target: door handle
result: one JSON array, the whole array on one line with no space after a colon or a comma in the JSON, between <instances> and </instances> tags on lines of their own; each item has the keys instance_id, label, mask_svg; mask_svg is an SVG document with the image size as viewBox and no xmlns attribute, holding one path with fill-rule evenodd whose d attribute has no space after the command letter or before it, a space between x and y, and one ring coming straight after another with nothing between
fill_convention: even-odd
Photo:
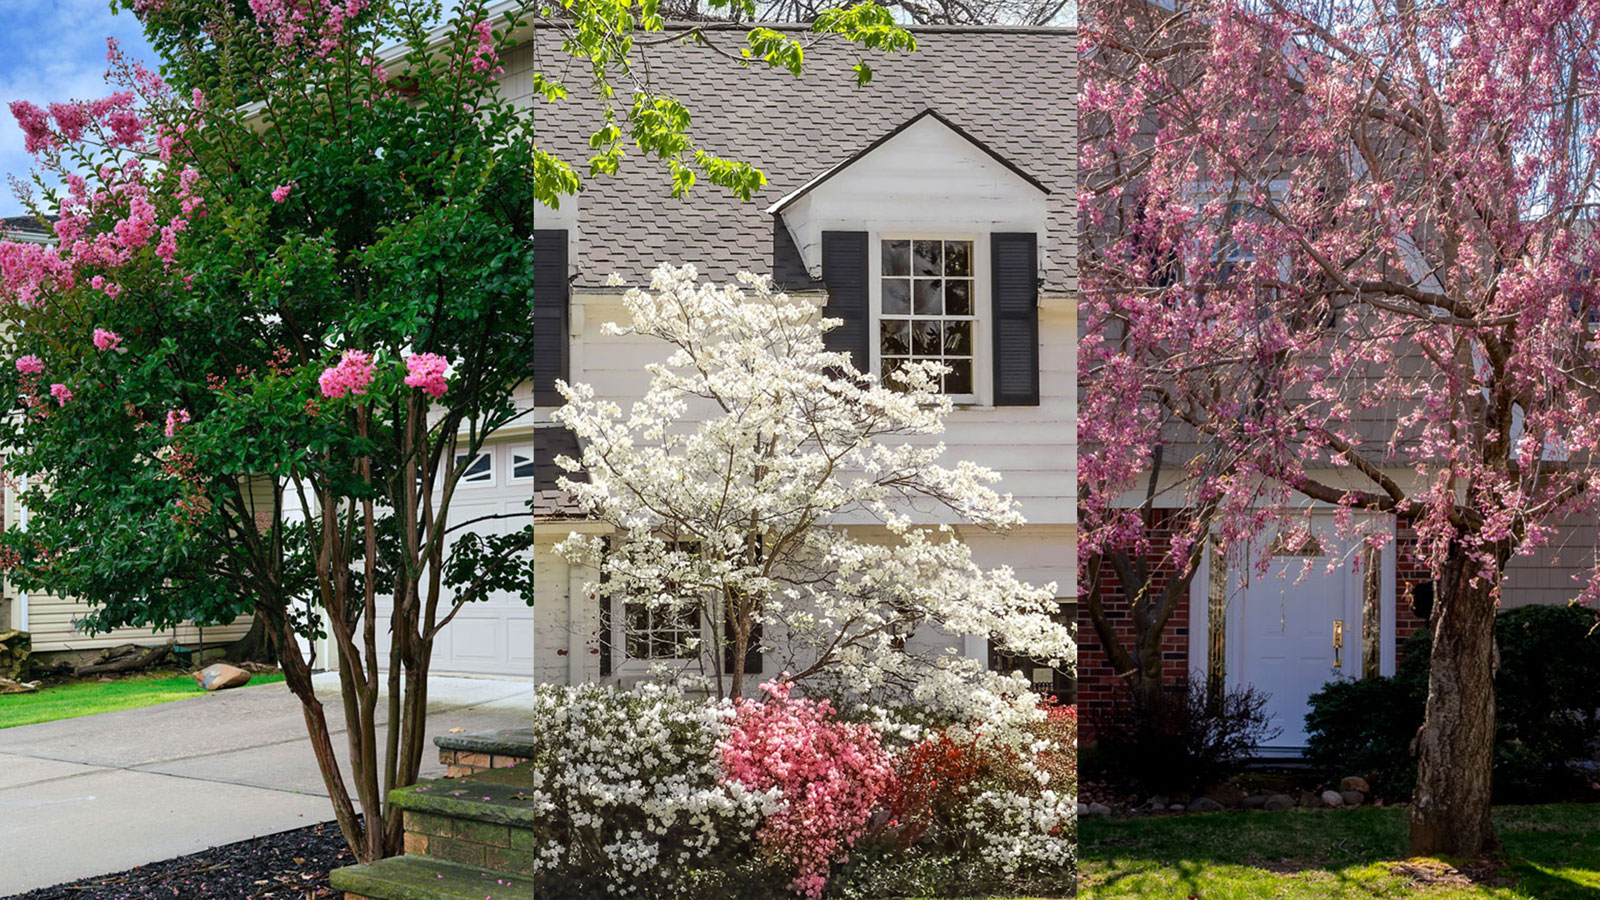
<instances>
[{"instance_id":1,"label":"door handle","mask_svg":"<svg viewBox=\"0 0 1600 900\"><path fill-rule=\"evenodd\" d=\"M1341 620L1333 620L1333 627L1332 642L1334 650L1334 668L1342 668L1342 649L1344 645L1344 622Z\"/></svg>"}]
</instances>

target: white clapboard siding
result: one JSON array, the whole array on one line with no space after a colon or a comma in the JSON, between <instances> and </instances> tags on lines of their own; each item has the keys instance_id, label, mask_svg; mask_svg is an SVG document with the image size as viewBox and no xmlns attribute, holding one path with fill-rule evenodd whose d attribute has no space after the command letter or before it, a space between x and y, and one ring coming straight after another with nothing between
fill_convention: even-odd
<instances>
[{"instance_id":1,"label":"white clapboard siding","mask_svg":"<svg viewBox=\"0 0 1600 900\"><path fill-rule=\"evenodd\" d=\"M1075 306L1069 297L1046 297L1040 302L1041 398L1040 406L960 407L950 414L944 434L926 440L942 440L947 446L946 465L965 459L991 467L1003 475L998 489L1015 495L1028 522L1060 524L1076 523L1076 455ZM623 320L627 312L616 295L579 293L573 296L582 313L573 317L572 381L588 383L600 398L614 400L625 409L648 389L646 362L666 360L666 345L650 338L601 334L604 323Z\"/></svg>"}]
</instances>

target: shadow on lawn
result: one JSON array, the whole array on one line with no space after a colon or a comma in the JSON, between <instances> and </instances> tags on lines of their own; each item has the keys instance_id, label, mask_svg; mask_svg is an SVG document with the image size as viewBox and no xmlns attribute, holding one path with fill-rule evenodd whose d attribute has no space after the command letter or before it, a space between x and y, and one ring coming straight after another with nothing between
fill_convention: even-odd
<instances>
[{"instance_id":1,"label":"shadow on lawn","mask_svg":"<svg viewBox=\"0 0 1600 900\"><path fill-rule=\"evenodd\" d=\"M1252 812L1110 820L1087 820L1080 825L1083 898L1166 897L1207 899L1267 896L1289 899L1386 897L1417 892L1439 900L1523 900L1592 900L1600 896L1600 806L1554 805L1500 808L1495 821L1505 848L1501 859L1474 861L1407 860L1406 811L1402 808L1266 813Z\"/></svg>"}]
</instances>

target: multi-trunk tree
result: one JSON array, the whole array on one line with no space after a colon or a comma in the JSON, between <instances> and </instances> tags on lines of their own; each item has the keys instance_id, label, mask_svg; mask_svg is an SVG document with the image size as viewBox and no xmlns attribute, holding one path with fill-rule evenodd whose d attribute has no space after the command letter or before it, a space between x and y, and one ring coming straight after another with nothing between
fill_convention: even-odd
<instances>
[{"instance_id":1,"label":"multi-trunk tree","mask_svg":"<svg viewBox=\"0 0 1600 900\"><path fill-rule=\"evenodd\" d=\"M1084 88L1084 356L1095 371L1111 372L1129 408L1096 442L1123 478L1167 439L1228 461L1203 480L1233 534L1247 534L1316 506L1332 511L1346 535L1378 547L1391 540L1396 516L1414 522L1419 552L1438 584L1426 720L1415 741L1419 774L1410 820L1413 852L1474 856L1495 845L1489 813L1494 729L1492 623L1509 560L1548 547L1573 516L1593 511L1600 482L1600 370L1595 366L1600 246L1595 233L1600 134L1600 7L1593 0L1385 3L1220 0L1167 7L1128 0L1089 9ZM1573 592L1595 597L1600 572ZM1113 506L1117 490L1096 495Z\"/></svg>"}]
</instances>

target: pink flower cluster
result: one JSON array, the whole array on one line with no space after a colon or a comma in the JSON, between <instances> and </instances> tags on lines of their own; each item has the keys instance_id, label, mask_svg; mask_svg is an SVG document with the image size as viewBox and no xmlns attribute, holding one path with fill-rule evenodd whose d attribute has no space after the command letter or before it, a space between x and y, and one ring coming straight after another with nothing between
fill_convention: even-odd
<instances>
[{"instance_id":1,"label":"pink flower cluster","mask_svg":"<svg viewBox=\"0 0 1600 900\"><path fill-rule=\"evenodd\" d=\"M51 396L56 400L59 406L64 406L73 399L73 393L66 385L59 383L55 383L51 385L50 392Z\"/></svg>"},{"instance_id":2,"label":"pink flower cluster","mask_svg":"<svg viewBox=\"0 0 1600 900\"><path fill-rule=\"evenodd\" d=\"M280 204L286 201L292 190L292 184L278 185L270 194L274 202Z\"/></svg>"},{"instance_id":3,"label":"pink flower cluster","mask_svg":"<svg viewBox=\"0 0 1600 900\"><path fill-rule=\"evenodd\" d=\"M249 0L249 5L263 31L280 47L290 47L305 39L317 55L326 56L335 49L350 20L360 14L369 4L369 0L269 0Z\"/></svg>"},{"instance_id":4,"label":"pink flower cluster","mask_svg":"<svg viewBox=\"0 0 1600 900\"><path fill-rule=\"evenodd\" d=\"M165 435L170 438L175 436L180 429L192 420L188 410L169 410L166 416Z\"/></svg>"},{"instance_id":5,"label":"pink flower cluster","mask_svg":"<svg viewBox=\"0 0 1600 900\"><path fill-rule=\"evenodd\" d=\"M38 376L44 372L44 365L36 355L28 354L18 358L15 363L16 370L24 376Z\"/></svg>"},{"instance_id":6,"label":"pink flower cluster","mask_svg":"<svg viewBox=\"0 0 1600 900\"><path fill-rule=\"evenodd\" d=\"M790 887L810 900L818 900L824 892L831 862L842 857L864 832L874 808L892 783L894 767L877 734L869 725L837 722L830 703L791 697L789 683L775 679L760 686L768 696L764 702L738 701L735 721L726 739L719 746L727 779L757 792L779 788L785 804L763 822L757 837L763 846L791 861L797 874Z\"/></svg>"},{"instance_id":7,"label":"pink flower cluster","mask_svg":"<svg viewBox=\"0 0 1600 900\"><path fill-rule=\"evenodd\" d=\"M97 350L104 351L118 349L122 338L112 331L96 327L93 332L93 343Z\"/></svg>"},{"instance_id":8,"label":"pink flower cluster","mask_svg":"<svg viewBox=\"0 0 1600 900\"><path fill-rule=\"evenodd\" d=\"M486 19L478 22L473 28L477 43L474 52L468 61L472 71L480 73L492 70L495 75L503 74L503 69L498 64L499 60L495 47L495 42L490 21Z\"/></svg>"},{"instance_id":9,"label":"pink flower cluster","mask_svg":"<svg viewBox=\"0 0 1600 900\"><path fill-rule=\"evenodd\" d=\"M403 382L408 386L422 389L432 397L436 399L443 396L447 389L448 361L442 356L431 353L409 355L406 360L408 373Z\"/></svg>"},{"instance_id":10,"label":"pink flower cluster","mask_svg":"<svg viewBox=\"0 0 1600 900\"><path fill-rule=\"evenodd\" d=\"M357 350L346 350L338 363L324 371L319 378L319 383L323 396L327 398L341 398L351 395L364 395L373 378L373 369L370 353Z\"/></svg>"}]
</instances>

